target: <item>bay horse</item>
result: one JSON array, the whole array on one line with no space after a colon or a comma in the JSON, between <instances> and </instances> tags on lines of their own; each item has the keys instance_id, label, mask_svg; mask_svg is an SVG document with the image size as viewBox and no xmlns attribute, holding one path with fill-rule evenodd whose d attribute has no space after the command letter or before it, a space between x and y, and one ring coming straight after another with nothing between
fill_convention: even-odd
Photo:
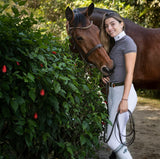
<instances>
[{"instance_id":1,"label":"bay horse","mask_svg":"<svg viewBox=\"0 0 160 159\"><path fill-rule=\"evenodd\" d=\"M151 28L145 28L135 23L128 19L124 18L125 28L125 30L126 34L130 36L135 42L137 46L137 56L134 74L134 78L133 81L136 88L153 89L160 89L160 75L159 71L160 59L160 28L155 29ZM93 21L93 25L97 26L100 30L102 22L103 15L107 12L114 12L111 10L104 9L98 8L94 8L94 4L92 3L89 7L79 8L75 9L73 12L72 18L78 14L83 14L87 9L89 13L89 18L88 23L89 25L89 20ZM91 30L88 34L87 32L84 38L84 45L88 46L90 42L88 41L86 37L89 36L91 40L97 38L99 44L99 39L101 38L97 35L96 37L91 34ZM73 47L75 42L71 41L71 47L70 47L73 52L79 52L77 49L78 47ZM81 37L82 32L79 32L79 37ZM78 45L78 46L83 49L83 45ZM108 68L112 69L114 68L113 64L111 68L111 66ZM107 54L104 55L107 56L107 60L109 60ZM95 59L93 59L98 61L99 57ZM96 54L95 52L93 56L97 55ZM98 34L98 31L97 33L95 32L94 34ZM103 49L101 48L100 52ZM90 30L92 29L94 28L90 28ZM107 70L109 69L105 69L103 70Z\"/></svg>"},{"instance_id":2,"label":"bay horse","mask_svg":"<svg viewBox=\"0 0 160 159\"><path fill-rule=\"evenodd\" d=\"M102 45L99 38L99 32L100 32L99 28L95 25L94 25L92 21L90 21L90 17L94 9L94 4L92 3L91 5L80 13L76 14L68 7L67 8L65 12L67 21L66 29L67 27L67 33L70 35L73 46L73 47L72 51L75 52L73 49L76 48L80 54L82 58L83 59L88 63L94 64L104 75L110 75L112 72L114 68L114 66L113 62L109 57Z\"/></svg>"}]
</instances>

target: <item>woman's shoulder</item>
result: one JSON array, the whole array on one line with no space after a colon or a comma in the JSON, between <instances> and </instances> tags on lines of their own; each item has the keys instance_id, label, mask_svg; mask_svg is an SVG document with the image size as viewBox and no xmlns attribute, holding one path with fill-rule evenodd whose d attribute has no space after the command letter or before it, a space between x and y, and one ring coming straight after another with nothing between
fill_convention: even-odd
<instances>
[{"instance_id":1,"label":"woman's shoulder","mask_svg":"<svg viewBox=\"0 0 160 159\"><path fill-rule=\"evenodd\" d=\"M130 52L137 52L137 48L136 44L132 38L130 36L126 35L124 38L122 43L123 43L124 48L125 52L124 50L125 53Z\"/></svg>"},{"instance_id":2,"label":"woman's shoulder","mask_svg":"<svg viewBox=\"0 0 160 159\"><path fill-rule=\"evenodd\" d=\"M125 35L122 40L121 43L124 45L126 45L133 46L131 45L136 46L136 44L132 38L130 36L126 35Z\"/></svg>"},{"instance_id":3,"label":"woman's shoulder","mask_svg":"<svg viewBox=\"0 0 160 159\"><path fill-rule=\"evenodd\" d=\"M129 43L135 43L133 39L128 35L125 35L124 40Z\"/></svg>"}]
</instances>

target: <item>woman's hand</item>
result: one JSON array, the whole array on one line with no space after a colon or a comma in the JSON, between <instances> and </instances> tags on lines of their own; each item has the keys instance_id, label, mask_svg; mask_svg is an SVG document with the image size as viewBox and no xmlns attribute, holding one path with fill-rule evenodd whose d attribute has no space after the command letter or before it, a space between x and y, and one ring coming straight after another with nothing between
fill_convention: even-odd
<instances>
[{"instance_id":1,"label":"woman's hand","mask_svg":"<svg viewBox=\"0 0 160 159\"><path fill-rule=\"evenodd\" d=\"M128 100L124 99L126 100L122 99L119 105L118 110L120 113L120 114L128 111Z\"/></svg>"},{"instance_id":2,"label":"woman's hand","mask_svg":"<svg viewBox=\"0 0 160 159\"><path fill-rule=\"evenodd\" d=\"M107 84L110 80L110 78L108 77L102 77L102 80L104 84Z\"/></svg>"}]
</instances>

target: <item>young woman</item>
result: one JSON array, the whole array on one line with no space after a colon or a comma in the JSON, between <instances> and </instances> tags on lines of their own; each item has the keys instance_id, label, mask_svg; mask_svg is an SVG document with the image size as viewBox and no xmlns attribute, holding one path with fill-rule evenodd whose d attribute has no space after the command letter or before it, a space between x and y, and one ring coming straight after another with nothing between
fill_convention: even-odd
<instances>
[{"instance_id":1,"label":"young woman","mask_svg":"<svg viewBox=\"0 0 160 159\"><path fill-rule=\"evenodd\" d=\"M126 140L125 136L126 134L126 125L129 117L128 108L132 113L136 107L137 99L137 95L132 82L133 80L133 76L136 58L137 47L132 38L127 35L124 30L124 21L118 13L114 12L110 12L105 14L103 18L101 32L101 41L109 55L112 60L113 60L115 67L113 74L109 77L103 77L102 80L105 84L109 84L108 104L109 116L109 120L113 123L116 115L119 110L120 114L118 119L122 136L121 137L124 144ZM116 125L109 141L108 140L108 145L113 151L113 152L109 159L132 159L132 157L126 146L120 142L119 133ZM108 125L107 134L107 139L110 134L112 127L111 125Z\"/></svg>"}]
</instances>

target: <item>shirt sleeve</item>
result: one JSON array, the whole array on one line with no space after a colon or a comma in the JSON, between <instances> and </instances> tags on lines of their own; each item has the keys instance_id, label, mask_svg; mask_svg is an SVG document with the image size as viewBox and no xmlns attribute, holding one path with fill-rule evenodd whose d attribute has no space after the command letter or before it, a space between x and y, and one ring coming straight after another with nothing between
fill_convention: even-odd
<instances>
[{"instance_id":1,"label":"shirt sleeve","mask_svg":"<svg viewBox=\"0 0 160 159\"><path fill-rule=\"evenodd\" d=\"M137 53L137 47L134 41L133 42L133 38L132 40L129 36L126 41L124 52L124 54L130 53L133 52Z\"/></svg>"}]
</instances>

